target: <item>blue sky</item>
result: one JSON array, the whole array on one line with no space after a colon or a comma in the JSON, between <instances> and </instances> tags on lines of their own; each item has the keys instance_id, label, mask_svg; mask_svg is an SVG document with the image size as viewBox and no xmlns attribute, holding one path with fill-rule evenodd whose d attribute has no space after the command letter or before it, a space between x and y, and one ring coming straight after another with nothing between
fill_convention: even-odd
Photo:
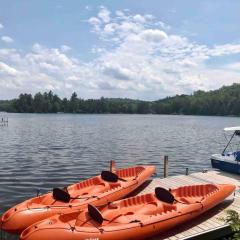
<instances>
[{"instance_id":1,"label":"blue sky","mask_svg":"<svg viewBox=\"0 0 240 240\"><path fill-rule=\"evenodd\" d=\"M83 98L114 97L127 97L153 100L176 94L189 94L198 89L207 90L216 89L224 85L229 85L235 82L240 82L240 33L239 29L240 17L240 1L232 0L231 4L226 0L206 0L198 1L186 0L180 1L176 0L106 1L86 1L81 0L63 1L46 0L42 1L0 1L0 99L6 99L17 97L22 91L34 94L39 91L47 91L51 90L63 97L69 97L74 90Z\"/></svg>"}]
</instances>

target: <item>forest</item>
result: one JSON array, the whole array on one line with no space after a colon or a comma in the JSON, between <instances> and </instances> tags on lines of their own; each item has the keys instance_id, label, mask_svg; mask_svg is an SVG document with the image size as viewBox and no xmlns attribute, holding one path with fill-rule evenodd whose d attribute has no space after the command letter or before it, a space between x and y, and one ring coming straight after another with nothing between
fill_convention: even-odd
<instances>
[{"instance_id":1,"label":"forest","mask_svg":"<svg viewBox=\"0 0 240 240\"><path fill-rule=\"evenodd\" d=\"M240 84L234 84L230 86L224 86L217 90L205 92L206 91L197 91L190 95L178 95L154 101L148 101L136 100L125 98L106 98L102 97L99 99L81 99L74 91L69 99L65 98L62 99L51 91L42 93L36 93L33 97L31 94L25 93L20 94L17 99L7 100L0 100L0 111L20 113L112 113L141 114L171 114L194 115L217 115L222 116L229 115L236 116L240 115Z\"/></svg>"}]
</instances>

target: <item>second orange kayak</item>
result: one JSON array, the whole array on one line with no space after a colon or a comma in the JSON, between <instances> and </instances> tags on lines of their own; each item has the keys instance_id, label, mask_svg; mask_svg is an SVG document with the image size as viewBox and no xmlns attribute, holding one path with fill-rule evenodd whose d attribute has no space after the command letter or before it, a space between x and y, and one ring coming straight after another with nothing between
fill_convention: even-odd
<instances>
[{"instance_id":1,"label":"second orange kayak","mask_svg":"<svg viewBox=\"0 0 240 240\"><path fill-rule=\"evenodd\" d=\"M154 174L156 170L154 166L136 166L117 170L114 174L107 171L103 171L102 174L78 183L69 186L63 190L61 189L54 189L54 191L41 196L32 198L21 203L13 207L3 214L1 221L1 227L4 231L20 234L24 229L38 221L48 218L56 214L70 212L74 210L82 210L89 204L102 205L123 198L134 190L147 180L150 176Z\"/></svg>"},{"instance_id":2,"label":"second orange kayak","mask_svg":"<svg viewBox=\"0 0 240 240\"><path fill-rule=\"evenodd\" d=\"M211 184L202 185L186 186L169 191L162 188L156 188L154 193L147 194L113 202L104 207L96 207L92 205L88 205L88 210L55 216L35 224L26 229L21 235L20 240L47 240L51 239L66 240L84 240L88 239L107 240L121 239L120 240L146 239L152 236L163 232L178 225L188 221L210 209L218 204L231 194L235 189L235 185Z\"/></svg>"}]
</instances>

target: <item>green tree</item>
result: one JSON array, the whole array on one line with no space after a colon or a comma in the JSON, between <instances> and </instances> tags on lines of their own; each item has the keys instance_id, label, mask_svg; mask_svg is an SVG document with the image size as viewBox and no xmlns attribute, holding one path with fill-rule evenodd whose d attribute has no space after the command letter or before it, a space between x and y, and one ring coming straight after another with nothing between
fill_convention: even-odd
<instances>
[{"instance_id":1,"label":"green tree","mask_svg":"<svg viewBox=\"0 0 240 240\"><path fill-rule=\"evenodd\" d=\"M22 113L31 112L29 113L33 112L33 99L31 94L20 94L18 100L17 98L15 105L16 103L16 107L17 111Z\"/></svg>"},{"instance_id":2,"label":"green tree","mask_svg":"<svg viewBox=\"0 0 240 240\"><path fill-rule=\"evenodd\" d=\"M77 97L77 93L75 92L74 91L70 99L69 105L69 109L71 113L77 113L79 109L78 108L78 101L79 101Z\"/></svg>"},{"instance_id":3,"label":"green tree","mask_svg":"<svg viewBox=\"0 0 240 240\"><path fill-rule=\"evenodd\" d=\"M232 210L227 210L227 217L225 219L221 219L223 220L228 224L229 224L234 234L233 236L233 240L240 240L240 217L238 213L236 211Z\"/></svg>"}]
</instances>

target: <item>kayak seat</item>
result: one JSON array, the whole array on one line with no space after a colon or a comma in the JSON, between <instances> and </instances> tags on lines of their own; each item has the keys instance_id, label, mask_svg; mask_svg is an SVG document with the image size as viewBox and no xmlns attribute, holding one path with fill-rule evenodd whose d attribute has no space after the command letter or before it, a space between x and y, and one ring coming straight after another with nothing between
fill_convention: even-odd
<instances>
[{"instance_id":1,"label":"kayak seat","mask_svg":"<svg viewBox=\"0 0 240 240\"><path fill-rule=\"evenodd\" d=\"M166 214L170 212L175 211L177 210L177 206L172 204L165 203L161 203L161 206L160 204L155 214L153 215L157 215L159 214L161 215Z\"/></svg>"},{"instance_id":2,"label":"kayak seat","mask_svg":"<svg viewBox=\"0 0 240 240\"><path fill-rule=\"evenodd\" d=\"M108 184L109 188L105 190L107 191L105 192L109 192L113 190L117 190L116 189L121 187L121 183L117 182L118 183L111 183L109 182Z\"/></svg>"},{"instance_id":3,"label":"kayak seat","mask_svg":"<svg viewBox=\"0 0 240 240\"><path fill-rule=\"evenodd\" d=\"M43 196L39 196L38 198L33 198L28 204L28 208L31 208L31 205L34 204L40 204L49 205L54 201L55 201L52 196L53 195L41 195Z\"/></svg>"},{"instance_id":4,"label":"kayak seat","mask_svg":"<svg viewBox=\"0 0 240 240\"><path fill-rule=\"evenodd\" d=\"M214 193L219 190L218 189L217 186L213 184L207 184L203 185L196 185L180 187L179 188L174 190L171 192L177 200L188 203L200 202L208 196Z\"/></svg>"},{"instance_id":5,"label":"kayak seat","mask_svg":"<svg viewBox=\"0 0 240 240\"><path fill-rule=\"evenodd\" d=\"M76 191L75 192L75 196L72 197L75 197L85 195L91 195L92 192L97 193L104 191L104 190L109 188L109 186L105 183L100 183L98 184L87 186L83 188Z\"/></svg>"},{"instance_id":6,"label":"kayak seat","mask_svg":"<svg viewBox=\"0 0 240 240\"><path fill-rule=\"evenodd\" d=\"M136 212L137 214L146 215L153 215L155 214L158 207L158 206L157 202L152 202L148 203L143 206L138 210Z\"/></svg>"},{"instance_id":7,"label":"kayak seat","mask_svg":"<svg viewBox=\"0 0 240 240\"><path fill-rule=\"evenodd\" d=\"M101 193L109 189L109 186L106 186L106 184L99 184L97 185L88 187L84 189L81 190L83 191L79 191L77 192L72 196L71 197L75 198L80 197L78 198L84 197L82 198L94 196L99 193ZM73 199L72 198L71 203L79 201L81 199Z\"/></svg>"},{"instance_id":8,"label":"kayak seat","mask_svg":"<svg viewBox=\"0 0 240 240\"><path fill-rule=\"evenodd\" d=\"M176 211L177 207L174 205L161 202L153 202L146 204L147 205L141 207L138 211L134 211L138 214L145 215L151 215L164 214L168 212L175 211Z\"/></svg>"},{"instance_id":9,"label":"kayak seat","mask_svg":"<svg viewBox=\"0 0 240 240\"><path fill-rule=\"evenodd\" d=\"M153 202L157 201L156 200L153 194L150 193L148 194L137 196L130 198L122 200L121 204L123 208L124 207L127 207L132 206L145 204Z\"/></svg>"},{"instance_id":10,"label":"kayak seat","mask_svg":"<svg viewBox=\"0 0 240 240\"><path fill-rule=\"evenodd\" d=\"M178 201L182 203L190 204L197 203L201 202L204 198L205 197L195 197L197 198L193 197L189 198L179 197L181 198L177 198L177 202Z\"/></svg>"},{"instance_id":11,"label":"kayak seat","mask_svg":"<svg viewBox=\"0 0 240 240\"><path fill-rule=\"evenodd\" d=\"M113 210L115 210L120 208L120 206L113 203L111 203L108 205L108 209Z\"/></svg>"},{"instance_id":12,"label":"kayak seat","mask_svg":"<svg viewBox=\"0 0 240 240\"><path fill-rule=\"evenodd\" d=\"M131 168L117 170L116 173L118 176L119 177L124 179L128 178L126 179L136 178L139 174L145 170L145 168L141 166L136 166L138 167L129 167Z\"/></svg>"},{"instance_id":13,"label":"kayak seat","mask_svg":"<svg viewBox=\"0 0 240 240\"><path fill-rule=\"evenodd\" d=\"M109 183L110 189L111 190L116 188L121 187L121 184L119 183Z\"/></svg>"},{"instance_id":14,"label":"kayak seat","mask_svg":"<svg viewBox=\"0 0 240 240\"><path fill-rule=\"evenodd\" d=\"M106 225L110 223L122 223L122 224L138 222L146 220L146 217L149 216L155 216L159 214L161 215L164 214L168 214L169 212L176 211L176 206L175 206L168 204L164 204L162 203L158 204L157 202L153 202L145 205L140 205L138 210L129 211L125 213L120 213L120 211L119 210L119 214L114 217L107 223L108 222L105 223Z\"/></svg>"},{"instance_id":15,"label":"kayak seat","mask_svg":"<svg viewBox=\"0 0 240 240\"><path fill-rule=\"evenodd\" d=\"M80 212L78 211L74 212L68 213L60 215L59 216L59 220L64 223L72 221L76 221L78 218Z\"/></svg>"},{"instance_id":16,"label":"kayak seat","mask_svg":"<svg viewBox=\"0 0 240 240\"><path fill-rule=\"evenodd\" d=\"M104 211L103 209L104 215L103 213L105 219L109 219L109 221L105 223L103 223L107 225L111 222L128 223L136 219L136 218L140 219L144 219L144 216L149 215L154 215L156 212L158 207L158 203L155 201L150 202L146 203L143 203L138 200L138 204L136 201L135 204L130 203L130 205L123 204L117 206L110 204Z\"/></svg>"},{"instance_id":17,"label":"kayak seat","mask_svg":"<svg viewBox=\"0 0 240 240\"><path fill-rule=\"evenodd\" d=\"M131 211L128 212L124 214L120 214L116 216L109 221L105 223L106 225L110 223L113 224L111 223L119 224L119 223L123 224L127 224L135 221L138 220L144 219L144 215L135 213Z\"/></svg>"},{"instance_id":18,"label":"kayak seat","mask_svg":"<svg viewBox=\"0 0 240 240\"><path fill-rule=\"evenodd\" d=\"M77 184L76 184L73 186L68 187L68 191L70 194L71 190L75 190L82 189L87 187L94 186L100 184L105 184L105 183L98 175L97 177L91 178L84 181L80 182Z\"/></svg>"}]
</instances>

